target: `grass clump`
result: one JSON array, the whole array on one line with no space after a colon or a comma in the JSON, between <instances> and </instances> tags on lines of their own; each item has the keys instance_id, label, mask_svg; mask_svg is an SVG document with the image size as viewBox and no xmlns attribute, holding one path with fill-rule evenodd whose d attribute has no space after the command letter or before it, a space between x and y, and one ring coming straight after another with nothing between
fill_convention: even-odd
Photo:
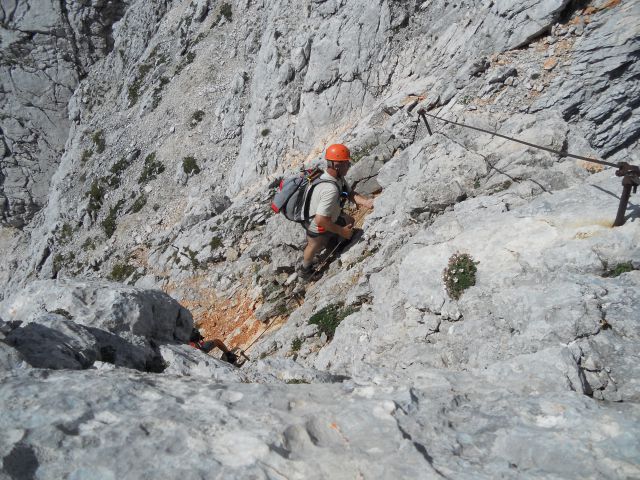
<instances>
[{"instance_id":1,"label":"grass clump","mask_svg":"<svg viewBox=\"0 0 640 480\"><path fill-rule=\"evenodd\" d=\"M206 113L202 110L197 110L192 114L191 121L192 125L194 126L202 121Z\"/></svg>"},{"instance_id":2,"label":"grass clump","mask_svg":"<svg viewBox=\"0 0 640 480\"><path fill-rule=\"evenodd\" d=\"M96 153L100 153L104 152L106 145L106 143L103 130L97 130L92 136L92 141L94 142Z\"/></svg>"},{"instance_id":3,"label":"grass clump","mask_svg":"<svg viewBox=\"0 0 640 480\"><path fill-rule=\"evenodd\" d=\"M314 314L308 321L308 323L318 325L320 333L325 333L329 340L333 338L336 329L343 319L359 310L359 307L354 306L344 307L342 303L329 305Z\"/></svg>"},{"instance_id":4,"label":"grass clump","mask_svg":"<svg viewBox=\"0 0 640 480\"><path fill-rule=\"evenodd\" d=\"M181 62L176 68L175 75L179 75L184 68L195 60L196 55L195 52L188 52L185 56Z\"/></svg>"},{"instance_id":5,"label":"grass clump","mask_svg":"<svg viewBox=\"0 0 640 480\"><path fill-rule=\"evenodd\" d=\"M128 92L129 106L131 107L135 105L139 99L140 91L143 85L143 81L148 73L154 66L150 63L142 63L138 68L138 74L135 78L133 82L128 86Z\"/></svg>"},{"instance_id":6,"label":"grass clump","mask_svg":"<svg viewBox=\"0 0 640 480\"><path fill-rule=\"evenodd\" d=\"M189 260L193 269L195 270L200 268L204 268L204 264L203 266L200 261L196 258L197 254L198 253L193 251L188 247L184 247L184 252L182 253L181 254L187 257Z\"/></svg>"},{"instance_id":7,"label":"grass clump","mask_svg":"<svg viewBox=\"0 0 640 480\"><path fill-rule=\"evenodd\" d=\"M123 204L125 200L120 200L115 205L110 208L109 213L101 225L108 239L112 236L115 231L117 227L117 215Z\"/></svg>"},{"instance_id":8,"label":"grass clump","mask_svg":"<svg viewBox=\"0 0 640 480\"><path fill-rule=\"evenodd\" d=\"M194 157L188 156L189 157L184 157L182 165L183 167L183 171L188 175L194 175L200 173L201 170L197 164L196 160Z\"/></svg>"},{"instance_id":9,"label":"grass clump","mask_svg":"<svg viewBox=\"0 0 640 480\"><path fill-rule=\"evenodd\" d=\"M139 212L145 206L147 202L147 197L144 195L142 195L136 199L131 208L131 212L135 213Z\"/></svg>"},{"instance_id":10,"label":"grass clump","mask_svg":"<svg viewBox=\"0 0 640 480\"><path fill-rule=\"evenodd\" d=\"M102 178L101 181L114 189L119 187L121 183L121 176L128 166L129 164L124 157L115 163L110 169L111 174L107 176Z\"/></svg>"},{"instance_id":11,"label":"grass clump","mask_svg":"<svg viewBox=\"0 0 640 480\"><path fill-rule=\"evenodd\" d=\"M146 183L154 179L161 173L165 170L164 166L161 162L156 160L156 156L155 152L151 152L145 159L143 169L139 178L139 183Z\"/></svg>"},{"instance_id":12,"label":"grass clump","mask_svg":"<svg viewBox=\"0 0 640 480\"><path fill-rule=\"evenodd\" d=\"M450 257L447 267L443 270L443 279L447 293L453 299L459 299L463 291L471 286L475 285L477 268L476 266L479 262L474 261L472 257L468 254L461 253L457 252Z\"/></svg>"},{"instance_id":13,"label":"grass clump","mask_svg":"<svg viewBox=\"0 0 640 480\"><path fill-rule=\"evenodd\" d=\"M232 20L232 8L231 4L227 3L223 3L220 9L220 13L217 19L218 22L220 20L223 15L227 21L231 22Z\"/></svg>"},{"instance_id":14,"label":"grass clump","mask_svg":"<svg viewBox=\"0 0 640 480\"><path fill-rule=\"evenodd\" d=\"M162 76L159 80L159 84L155 87L152 96L152 110L155 110L159 105L162 99L162 95L161 95L163 88L164 90L165 85L169 83L169 78Z\"/></svg>"},{"instance_id":15,"label":"grass clump","mask_svg":"<svg viewBox=\"0 0 640 480\"><path fill-rule=\"evenodd\" d=\"M87 238L83 244L82 245L82 249L85 251L91 250L95 250L96 247L95 242L93 238Z\"/></svg>"},{"instance_id":16,"label":"grass clump","mask_svg":"<svg viewBox=\"0 0 640 480\"><path fill-rule=\"evenodd\" d=\"M631 261L619 263L612 269L606 271L603 276L606 277L617 277L625 273L635 270L633 266Z\"/></svg>"},{"instance_id":17,"label":"grass clump","mask_svg":"<svg viewBox=\"0 0 640 480\"><path fill-rule=\"evenodd\" d=\"M261 131L261 136L264 137L268 136L270 132L270 129L266 128Z\"/></svg>"},{"instance_id":18,"label":"grass clump","mask_svg":"<svg viewBox=\"0 0 640 480\"><path fill-rule=\"evenodd\" d=\"M291 351L294 352L298 352L301 348L303 343L303 339L299 337L297 337L293 339L291 343Z\"/></svg>"},{"instance_id":19,"label":"grass clump","mask_svg":"<svg viewBox=\"0 0 640 480\"><path fill-rule=\"evenodd\" d=\"M103 203L105 193L104 188L99 180L94 180L87 194L89 198L88 211L90 214L94 214L98 212L101 208Z\"/></svg>"},{"instance_id":20,"label":"grass clump","mask_svg":"<svg viewBox=\"0 0 640 480\"><path fill-rule=\"evenodd\" d=\"M52 264L54 275L56 275L62 268L69 267L71 263L75 260L75 255L73 252L69 252L66 254L56 254L53 259L53 266Z\"/></svg>"},{"instance_id":21,"label":"grass clump","mask_svg":"<svg viewBox=\"0 0 640 480\"><path fill-rule=\"evenodd\" d=\"M128 87L128 92L129 106L132 107L137 103L140 94L140 90L142 83L142 79L135 79Z\"/></svg>"},{"instance_id":22,"label":"grass clump","mask_svg":"<svg viewBox=\"0 0 640 480\"><path fill-rule=\"evenodd\" d=\"M81 157L81 161L82 163L86 163L91 157L93 154L93 150L91 149L85 149L82 154Z\"/></svg>"},{"instance_id":23,"label":"grass clump","mask_svg":"<svg viewBox=\"0 0 640 480\"><path fill-rule=\"evenodd\" d=\"M126 158L123 157L118 161L110 168L110 172L114 175L119 176L125 171L128 166L128 162L127 162Z\"/></svg>"},{"instance_id":24,"label":"grass clump","mask_svg":"<svg viewBox=\"0 0 640 480\"><path fill-rule=\"evenodd\" d=\"M111 273L108 275L108 279L113 281L122 282L134 273L136 269L133 265L128 264L115 264L112 269Z\"/></svg>"},{"instance_id":25,"label":"grass clump","mask_svg":"<svg viewBox=\"0 0 640 480\"><path fill-rule=\"evenodd\" d=\"M64 223L61 228L58 234L58 238L59 242L63 245L69 242L70 241L73 234L73 228L68 223Z\"/></svg>"},{"instance_id":26,"label":"grass clump","mask_svg":"<svg viewBox=\"0 0 640 480\"><path fill-rule=\"evenodd\" d=\"M222 246L223 245L222 241L219 237L215 236L214 236L209 243L210 247L212 251Z\"/></svg>"}]
</instances>

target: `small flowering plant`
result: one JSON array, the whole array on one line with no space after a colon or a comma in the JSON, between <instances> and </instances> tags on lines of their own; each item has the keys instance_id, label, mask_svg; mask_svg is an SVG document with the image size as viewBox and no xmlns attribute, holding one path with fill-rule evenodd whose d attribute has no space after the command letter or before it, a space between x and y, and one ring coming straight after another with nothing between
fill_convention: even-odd
<instances>
[{"instance_id":1,"label":"small flowering plant","mask_svg":"<svg viewBox=\"0 0 640 480\"><path fill-rule=\"evenodd\" d=\"M477 268L476 266L479 262L474 261L470 254L457 252L450 257L447 267L443 270L443 279L448 295L455 300L459 299L463 291L469 287L475 285Z\"/></svg>"}]
</instances>

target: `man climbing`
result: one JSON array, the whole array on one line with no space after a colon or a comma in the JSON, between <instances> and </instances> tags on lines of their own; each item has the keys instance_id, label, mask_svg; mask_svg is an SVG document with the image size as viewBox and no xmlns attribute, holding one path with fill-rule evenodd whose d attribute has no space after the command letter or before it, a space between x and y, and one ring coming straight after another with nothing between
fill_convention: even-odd
<instances>
[{"instance_id":1,"label":"man climbing","mask_svg":"<svg viewBox=\"0 0 640 480\"><path fill-rule=\"evenodd\" d=\"M333 144L326 149L325 158L327 162L327 168L320 178L323 182L316 185L312 191L309 206L309 221L305 226L307 233L307 244L304 251L303 260L300 270L301 276L308 277L313 273L312 263L314 256L327 246L330 240L350 240L353 234L354 219L341 211L347 199L359 206L373 208L373 200L351 191L344 178L351 165L350 150L343 144Z\"/></svg>"},{"instance_id":2,"label":"man climbing","mask_svg":"<svg viewBox=\"0 0 640 480\"><path fill-rule=\"evenodd\" d=\"M218 348L222 352L220 359L234 365L236 364L238 359L236 355L228 349L222 341L218 339L216 339L205 341L202 335L198 329L193 328L191 333L189 345L202 351L208 354L215 348Z\"/></svg>"}]
</instances>

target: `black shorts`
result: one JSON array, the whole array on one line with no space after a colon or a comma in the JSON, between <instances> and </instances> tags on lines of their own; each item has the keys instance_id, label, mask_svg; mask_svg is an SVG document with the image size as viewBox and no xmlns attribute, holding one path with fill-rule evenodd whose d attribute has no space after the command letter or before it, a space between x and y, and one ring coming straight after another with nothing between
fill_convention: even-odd
<instances>
[{"instance_id":1,"label":"black shorts","mask_svg":"<svg viewBox=\"0 0 640 480\"><path fill-rule=\"evenodd\" d=\"M305 229L307 232L307 236L312 237L310 238L325 237L325 236L329 237L333 236L338 237L338 235L334 233L330 232L325 232L319 233L313 232L308 229L308 225L304 225ZM346 220L344 216L340 215L335 223L337 225L341 226L345 226L347 225Z\"/></svg>"}]
</instances>

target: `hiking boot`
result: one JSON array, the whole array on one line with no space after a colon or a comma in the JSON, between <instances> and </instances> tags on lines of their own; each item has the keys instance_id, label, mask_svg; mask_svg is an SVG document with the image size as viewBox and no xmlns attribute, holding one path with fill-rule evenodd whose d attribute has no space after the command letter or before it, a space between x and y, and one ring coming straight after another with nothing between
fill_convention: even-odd
<instances>
[{"instance_id":1,"label":"hiking boot","mask_svg":"<svg viewBox=\"0 0 640 480\"><path fill-rule=\"evenodd\" d=\"M315 272L313 265L309 265L308 267L304 267L301 263L297 268L298 277L303 280L308 280Z\"/></svg>"}]
</instances>

